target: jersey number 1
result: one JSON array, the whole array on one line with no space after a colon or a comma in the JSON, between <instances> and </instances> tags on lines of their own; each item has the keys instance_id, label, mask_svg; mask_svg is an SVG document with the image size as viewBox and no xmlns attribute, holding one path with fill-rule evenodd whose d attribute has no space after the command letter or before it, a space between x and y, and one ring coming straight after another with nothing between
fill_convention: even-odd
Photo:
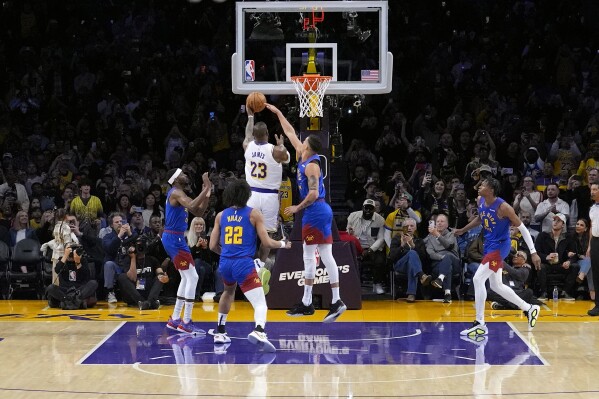
<instances>
[{"instance_id":1,"label":"jersey number 1","mask_svg":"<svg viewBox=\"0 0 599 399\"><path fill-rule=\"evenodd\" d=\"M225 235L224 240L225 244L234 244L238 245L242 244L242 238L243 228L240 226L226 226L225 229Z\"/></svg>"}]
</instances>

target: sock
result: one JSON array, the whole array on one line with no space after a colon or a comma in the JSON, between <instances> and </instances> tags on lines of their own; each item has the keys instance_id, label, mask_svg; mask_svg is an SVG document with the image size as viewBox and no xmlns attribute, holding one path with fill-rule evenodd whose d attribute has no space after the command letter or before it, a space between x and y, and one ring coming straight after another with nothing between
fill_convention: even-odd
<instances>
[{"instance_id":1,"label":"sock","mask_svg":"<svg viewBox=\"0 0 599 399\"><path fill-rule=\"evenodd\" d=\"M336 288L332 288L332 302L333 304L340 300L339 287L334 287Z\"/></svg>"},{"instance_id":2,"label":"sock","mask_svg":"<svg viewBox=\"0 0 599 399\"><path fill-rule=\"evenodd\" d=\"M444 276L444 274L440 274L438 278L442 281L444 281L445 274Z\"/></svg>"},{"instance_id":3,"label":"sock","mask_svg":"<svg viewBox=\"0 0 599 399\"><path fill-rule=\"evenodd\" d=\"M217 322L218 327L222 326L224 331L224 326L225 326L228 314L218 313L218 324ZM219 332L221 332L220 330Z\"/></svg>"},{"instance_id":4,"label":"sock","mask_svg":"<svg viewBox=\"0 0 599 399\"><path fill-rule=\"evenodd\" d=\"M194 304L194 299L185 299L184 313L183 318L184 323L189 323L191 320L192 313Z\"/></svg>"},{"instance_id":5,"label":"sock","mask_svg":"<svg viewBox=\"0 0 599 399\"><path fill-rule=\"evenodd\" d=\"M304 294L302 299L302 303L306 306L309 306L312 302L312 288L314 288L310 285L305 285L304 288Z\"/></svg>"},{"instance_id":6,"label":"sock","mask_svg":"<svg viewBox=\"0 0 599 399\"><path fill-rule=\"evenodd\" d=\"M174 320L178 320L180 319L180 315L184 305L184 298L178 297L177 297L172 316L173 321Z\"/></svg>"},{"instance_id":7,"label":"sock","mask_svg":"<svg viewBox=\"0 0 599 399\"><path fill-rule=\"evenodd\" d=\"M447 289L445 290L445 294L451 294L451 291Z\"/></svg>"}]
</instances>

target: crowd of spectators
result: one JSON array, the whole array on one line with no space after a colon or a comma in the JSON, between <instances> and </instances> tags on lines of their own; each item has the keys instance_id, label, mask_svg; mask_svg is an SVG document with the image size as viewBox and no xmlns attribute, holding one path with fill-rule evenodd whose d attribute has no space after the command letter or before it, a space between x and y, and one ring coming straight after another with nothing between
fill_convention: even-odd
<instances>
[{"instance_id":1,"label":"crowd of spectators","mask_svg":"<svg viewBox=\"0 0 599 399\"><path fill-rule=\"evenodd\" d=\"M230 57L235 47L234 2L69 1L9 1L2 2L0 42L0 151L2 155L0 238L11 248L21 239L34 237L42 244L55 239L56 226L72 218L73 241L81 241L95 266L95 275L109 294L116 275L129 270L129 264L104 267L119 258L102 244L120 229L114 218L151 237L159 233L158 218L164 217L165 173L171 167L181 167L192 181L192 190L199 193L202 172L208 171L216 188L203 220L207 232L221 206L219 196L230 180L244 176L242 143L247 116L239 109L245 98L231 93ZM562 215L566 219L562 231L576 233L578 219L588 217L588 183L599 178L596 168L599 151L599 35L593 21L599 17L599 6L591 0L455 1L440 2L433 7L422 1L390 1L389 48L394 55L393 90L389 95L365 96L358 112L343 115L338 126L345 142L344 161L347 166L346 207L335 213L363 212L349 219L365 225L363 211L373 203L375 212L386 220L382 237L362 227L363 260L390 267L387 254L393 239L403 232L406 217L418 223L413 234L424 239L428 256L423 265L424 273L435 273L431 285L443 288L446 299L453 273L439 255L439 250L426 235L447 235L476 216L476 187L480 180L493 175L503 183L502 197L512 203L522 218L528 215L530 228L551 235ZM458 248L444 248L465 263L468 247L477 233L455 238ZM196 247L202 271L215 259L202 254L204 235L197 233ZM559 258L560 266L582 250L570 246ZM162 291L175 292L176 276L171 274ZM294 96L270 98L284 109ZM379 293L385 274L377 270L375 277ZM265 118L270 131L277 132L276 121ZM568 276L567 295L575 295ZM65 220L57 219L58 210L65 210ZM530 282L540 280L534 270ZM113 282L104 280L106 269Z\"/></svg>"}]
</instances>

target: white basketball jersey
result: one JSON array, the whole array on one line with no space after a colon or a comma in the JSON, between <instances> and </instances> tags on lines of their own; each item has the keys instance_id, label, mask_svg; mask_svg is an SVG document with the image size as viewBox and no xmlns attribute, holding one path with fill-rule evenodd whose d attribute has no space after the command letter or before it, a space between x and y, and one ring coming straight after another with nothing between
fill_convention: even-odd
<instances>
[{"instance_id":1,"label":"white basketball jersey","mask_svg":"<svg viewBox=\"0 0 599 399\"><path fill-rule=\"evenodd\" d=\"M269 143L257 144L254 140L248 143L245 152L245 172L246 180L251 187L256 188L260 188L274 190L278 191L281 184L282 176L282 165L275 161L272 153L274 145Z\"/></svg>"}]
</instances>

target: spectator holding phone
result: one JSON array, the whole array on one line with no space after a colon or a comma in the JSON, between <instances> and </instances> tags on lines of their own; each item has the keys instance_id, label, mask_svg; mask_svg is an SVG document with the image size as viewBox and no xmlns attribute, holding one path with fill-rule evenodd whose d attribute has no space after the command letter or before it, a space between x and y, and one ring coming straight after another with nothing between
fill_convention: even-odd
<instances>
[{"instance_id":1,"label":"spectator holding phone","mask_svg":"<svg viewBox=\"0 0 599 399\"><path fill-rule=\"evenodd\" d=\"M532 176L524 176L522 184L521 193L516 196L513 205L514 211L517 213L524 211L534 215L538 206L543 200L543 194L537 190ZM531 227L540 232L540 222L533 220L531 222Z\"/></svg>"},{"instance_id":2,"label":"spectator holding phone","mask_svg":"<svg viewBox=\"0 0 599 399\"><path fill-rule=\"evenodd\" d=\"M436 180L433 184L433 176L430 170L430 168L425 174L422 181L421 187L416 194L417 200L420 205L420 210L422 214L422 218L426 220L430 219L432 215L443 213L448 216L449 212L449 201L446 192L446 186L444 180ZM426 232L421 225L419 232L422 233L422 238L426 233Z\"/></svg>"}]
</instances>

